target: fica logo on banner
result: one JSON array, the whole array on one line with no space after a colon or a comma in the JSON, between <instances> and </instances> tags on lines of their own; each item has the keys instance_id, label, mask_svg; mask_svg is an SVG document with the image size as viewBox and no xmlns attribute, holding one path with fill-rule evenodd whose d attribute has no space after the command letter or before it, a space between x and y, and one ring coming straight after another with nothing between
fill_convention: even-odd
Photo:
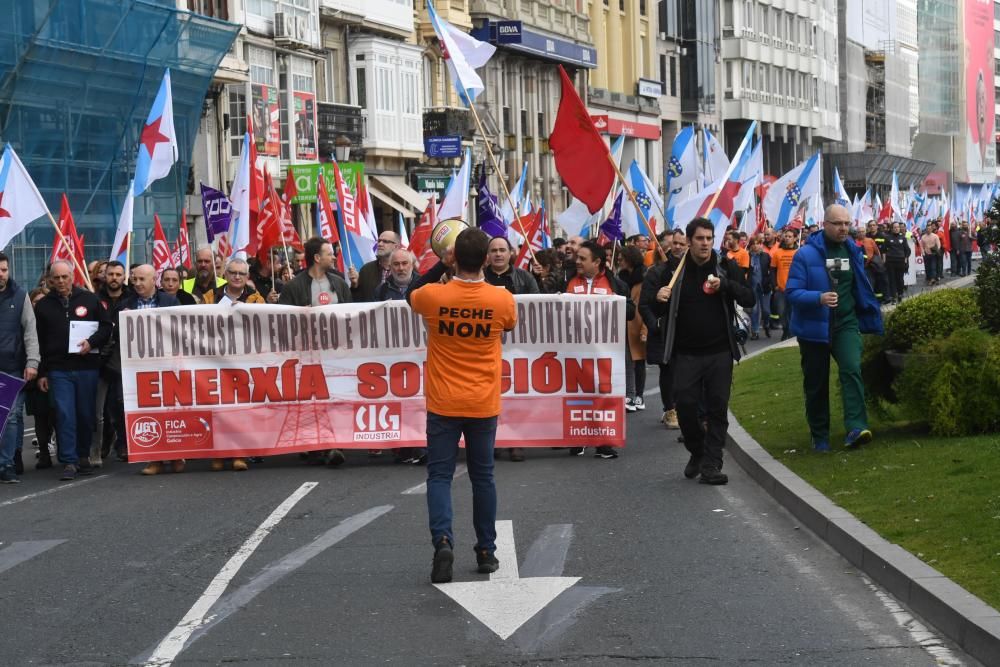
<instances>
[{"instance_id":1,"label":"fica logo on banner","mask_svg":"<svg viewBox=\"0 0 1000 667\"><path fill-rule=\"evenodd\" d=\"M208 411L185 411L171 414L133 414L128 416L127 427L129 445L140 450L155 451L179 451L212 449L212 413Z\"/></svg>"},{"instance_id":2,"label":"fica logo on banner","mask_svg":"<svg viewBox=\"0 0 1000 667\"><path fill-rule=\"evenodd\" d=\"M353 438L355 442L364 441L376 442L397 441L401 439L401 422L402 410L400 402L376 403L354 404L354 433Z\"/></svg>"},{"instance_id":3,"label":"fica logo on banner","mask_svg":"<svg viewBox=\"0 0 1000 667\"><path fill-rule=\"evenodd\" d=\"M605 437L611 439L620 439L623 434L623 399L603 397L584 398L565 397L563 401L563 414L564 438L569 442L585 442L592 443L594 437Z\"/></svg>"}]
</instances>

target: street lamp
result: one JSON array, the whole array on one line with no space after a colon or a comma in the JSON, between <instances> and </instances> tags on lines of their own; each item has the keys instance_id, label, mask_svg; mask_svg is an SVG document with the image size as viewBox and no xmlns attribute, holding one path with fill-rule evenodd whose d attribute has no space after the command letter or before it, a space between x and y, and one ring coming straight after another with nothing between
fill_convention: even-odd
<instances>
[{"instance_id":1,"label":"street lamp","mask_svg":"<svg viewBox=\"0 0 1000 667\"><path fill-rule=\"evenodd\" d=\"M352 143L350 139L343 135L339 135L334 139L335 148L334 150L336 158L338 162L345 162L349 159Z\"/></svg>"}]
</instances>

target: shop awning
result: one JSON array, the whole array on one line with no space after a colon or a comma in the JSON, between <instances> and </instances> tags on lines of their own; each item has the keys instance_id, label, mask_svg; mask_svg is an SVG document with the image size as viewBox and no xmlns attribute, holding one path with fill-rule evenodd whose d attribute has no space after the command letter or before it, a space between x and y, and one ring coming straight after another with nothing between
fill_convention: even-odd
<instances>
[{"instance_id":1,"label":"shop awning","mask_svg":"<svg viewBox=\"0 0 1000 667\"><path fill-rule=\"evenodd\" d=\"M391 197L377 188L373 184L369 183L367 190L375 198L380 200L395 210L402 214L404 218L415 218L414 214L408 209L398 203Z\"/></svg>"},{"instance_id":2,"label":"shop awning","mask_svg":"<svg viewBox=\"0 0 1000 667\"><path fill-rule=\"evenodd\" d=\"M408 186L403 180L397 177L369 174L370 180L374 180L381 184L393 194L420 213L426 208L427 202L427 198Z\"/></svg>"}]
</instances>

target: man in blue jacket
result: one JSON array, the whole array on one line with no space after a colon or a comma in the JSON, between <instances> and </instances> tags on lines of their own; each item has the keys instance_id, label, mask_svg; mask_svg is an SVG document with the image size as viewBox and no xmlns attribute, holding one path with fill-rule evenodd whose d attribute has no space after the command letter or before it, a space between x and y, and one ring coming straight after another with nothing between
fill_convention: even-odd
<instances>
[{"instance_id":1,"label":"man in blue jacket","mask_svg":"<svg viewBox=\"0 0 1000 667\"><path fill-rule=\"evenodd\" d=\"M829 376L831 355L838 363L846 434L845 446L851 449L871 441L872 434L868 427L861 367L862 333L883 334L881 311L865 272L863 253L849 238L851 214L844 206L832 205L826 209L823 231L813 233L794 257L786 287L786 296L791 307L790 330L799 339L807 415L814 450L829 451L830 412L829 405Z\"/></svg>"}]
</instances>

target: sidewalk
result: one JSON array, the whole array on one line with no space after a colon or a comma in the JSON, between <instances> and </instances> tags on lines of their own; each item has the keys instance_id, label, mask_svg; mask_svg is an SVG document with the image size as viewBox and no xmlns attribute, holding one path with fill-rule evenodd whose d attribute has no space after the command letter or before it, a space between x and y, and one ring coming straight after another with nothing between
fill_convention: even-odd
<instances>
[{"instance_id":1,"label":"sidewalk","mask_svg":"<svg viewBox=\"0 0 1000 667\"><path fill-rule=\"evenodd\" d=\"M739 465L760 485L808 528L912 611L920 615L969 654L986 665L1000 665L1000 613L904 549L887 541L775 459L749 435L730 412L730 426L727 438L727 448ZM973 275L952 280L930 290L970 286L975 279ZM751 353L748 358L779 347L797 346L795 338Z\"/></svg>"}]
</instances>

